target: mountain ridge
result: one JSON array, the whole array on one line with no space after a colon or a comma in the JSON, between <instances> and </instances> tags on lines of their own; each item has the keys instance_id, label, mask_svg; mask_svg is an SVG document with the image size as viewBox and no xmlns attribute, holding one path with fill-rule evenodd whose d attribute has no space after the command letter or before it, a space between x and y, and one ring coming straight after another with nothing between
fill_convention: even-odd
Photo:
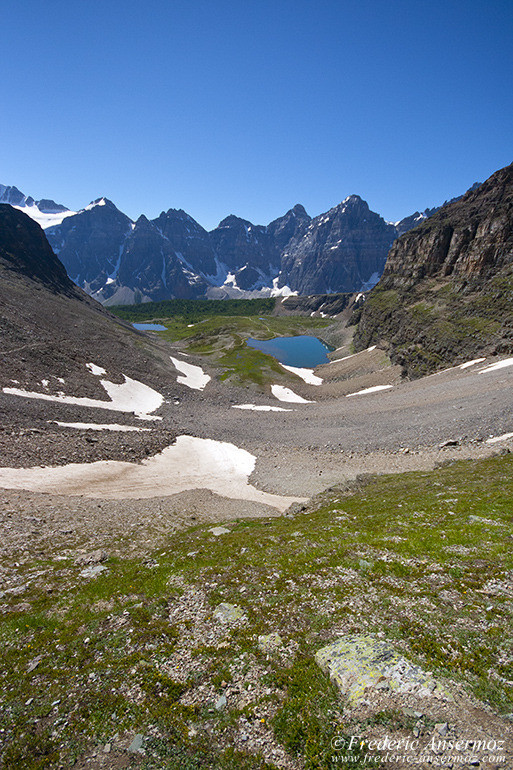
<instances>
[{"instance_id":1,"label":"mountain ridge","mask_svg":"<svg viewBox=\"0 0 513 770\"><path fill-rule=\"evenodd\" d=\"M311 218L300 202L267 225L258 225L233 214L228 215L211 231L206 230L182 209L169 208L152 220L141 214L134 222L106 197L98 198L76 213L50 200L35 201L14 187L0 186L0 198L26 213L43 226L52 247L59 256L72 280L104 305L127 304L173 298L279 296L370 290L380 278L390 246L398 235L436 213L440 208L427 209L395 223L387 222L358 195L350 195L328 211Z\"/></svg>"},{"instance_id":2,"label":"mountain ridge","mask_svg":"<svg viewBox=\"0 0 513 770\"><path fill-rule=\"evenodd\" d=\"M391 248L381 280L352 319L359 324L355 336L355 348L362 349L376 343L389 350L393 361L402 365L409 376L420 376L444 367L450 362L464 360L477 356L510 353L513 349L513 163L495 173L479 186L471 189L461 198L445 206L414 229L402 235Z\"/></svg>"}]
</instances>

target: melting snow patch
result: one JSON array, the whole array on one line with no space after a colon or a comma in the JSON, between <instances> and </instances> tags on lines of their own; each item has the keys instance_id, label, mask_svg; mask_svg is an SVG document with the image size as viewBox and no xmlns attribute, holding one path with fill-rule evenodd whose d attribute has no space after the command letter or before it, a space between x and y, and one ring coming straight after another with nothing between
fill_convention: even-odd
<instances>
[{"instance_id":1,"label":"melting snow patch","mask_svg":"<svg viewBox=\"0 0 513 770\"><path fill-rule=\"evenodd\" d=\"M107 374L105 373L107 373L105 369L92 363L87 363L86 366L94 376L102 376Z\"/></svg>"},{"instance_id":2,"label":"melting snow patch","mask_svg":"<svg viewBox=\"0 0 513 770\"><path fill-rule=\"evenodd\" d=\"M178 371L182 372L183 376L177 377L177 382L183 384L192 389L203 390L212 377L204 373L203 369L199 366L184 362L172 357L170 357L173 364Z\"/></svg>"},{"instance_id":3,"label":"melting snow patch","mask_svg":"<svg viewBox=\"0 0 513 770\"><path fill-rule=\"evenodd\" d=\"M18 388L3 388L4 393L30 398L86 407L98 408L116 411L134 413L138 418L148 420L158 420L163 418L149 415L161 406L164 400L162 395L150 387L124 375L125 383L116 384L106 380L100 380L111 401L106 401L84 397L67 396L63 394L54 395L28 391ZM105 370L93 364L87 364L88 368L96 375L104 374Z\"/></svg>"},{"instance_id":4,"label":"melting snow patch","mask_svg":"<svg viewBox=\"0 0 513 770\"><path fill-rule=\"evenodd\" d=\"M323 384L323 379L314 374L314 370L309 368L303 368L285 365L286 364L280 364L283 368L292 373L303 379L306 383L317 386Z\"/></svg>"},{"instance_id":5,"label":"melting snow patch","mask_svg":"<svg viewBox=\"0 0 513 770\"><path fill-rule=\"evenodd\" d=\"M459 368L463 370L472 366L476 364L481 363L487 359L485 358L479 358L459 365Z\"/></svg>"},{"instance_id":6,"label":"melting snow patch","mask_svg":"<svg viewBox=\"0 0 513 770\"><path fill-rule=\"evenodd\" d=\"M241 405L233 405L232 408L244 410L263 411L288 412L292 410L274 406L265 405L243 404Z\"/></svg>"},{"instance_id":7,"label":"melting snow patch","mask_svg":"<svg viewBox=\"0 0 513 770\"><path fill-rule=\"evenodd\" d=\"M480 370L479 369L479 373L485 373L497 370L511 366L513 366L513 358L509 358L503 360L487 366Z\"/></svg>"},{"instance_id":8,"label":"melting snow patch","mask_svg":"<svg viewBox=\"0 0 513 770\"><path fill-rule=\"evenodd\" d=\"M508 433L495 437L490 438L486 440L487 445L488 444L493 444L501 441L506 440L513 438L513 433Z\"/></svg>"},{"instance_id":9,"label":"melting snow patch","mask_svg":"<svg viewBox=\"0 0 513 770\"><path fill-rule=\"evenodd\" d=\"M302 498L288 497L262 492L247 482L255 467L256 457L248 452L230 443L182 435L177 438L175 444L166 448L160 453L139 463L116 461L103 461L54 467L12 468L0 468L0 487L12 489L28 489L34 491L63 494L112 499L138 499L167 496L194 489L208 489L217 494L229 498L247 500L267 505L284 512L293 502L305 502Z\"/></svg>"},{"instance_id":10,"label":"melting snow patch","mask_svg":"<svg viewBox=\"0 0 513 770\"><path fill-rule=\"evenodd\" d=\"M50 421L62 427L67 427L85 430L106 430L126 432L134 431L138 432L143 431L150 431L150 428L140 428L135 426L131 426L115 424L78 423L72 423L56 421Z\"/></svg>"},{"instance_id":11,"label":"melting snow patch","mask_svg":"<svg viewBox=\"0 0 513 770\"><path fill-rule=\"evenodd\" d=\"M340 362L351 358L363 354L361 353L371 352L376 349L376 345L374 345L362 351L343 357L340 359L333 359L330 363ZM335 352L342 349L343 348L338 348Z\"/></svg>"},{"instance_id":12,"label":"melting snow patch","mask_svg":"<svg viewBox=\"0 0 513 770\"><path fill-rule=\"evenodd\" d=\"M376 386L370 387L354 393L346 394L346 397L350 397L358 395L362 395L376 392L392 388L392 385L378 385Z\"/></svg>"},{"instance_id":13,"label":"melting snow patch","mask_svg":"<svg viewBox=\"0 0 513 770\"><path fill-rule=\"evenodd\" d=\"M272 394L279 400L283 402L298 403L315 403L305 399L295 393L290 389L286 387L278 385L272 385L271 390Z\"/></svg>"}]
</instances>

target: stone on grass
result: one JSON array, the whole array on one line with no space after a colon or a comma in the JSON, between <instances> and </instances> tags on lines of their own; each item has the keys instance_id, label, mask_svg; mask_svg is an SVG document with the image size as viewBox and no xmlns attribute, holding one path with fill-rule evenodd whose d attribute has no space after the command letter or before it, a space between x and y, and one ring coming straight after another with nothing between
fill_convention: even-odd
<instances>
[{"instance_id":1,"label":"stone on grass","mask_svg":"<svg viewBox=\"0 0 513 770\"><path fill-rule=\"evenodd\" d=\"M348 635L321 649L315 655L316 662L330 677L353 704L359 702L371 691L386 690L400 694L409 694L418 697L448 697L440 689L432 676L400 655L388 641L378 640L369 635Z\"/></svg>"},{"instance_id":2,"label":"stone on grass","mask_svg":"<svg viewBox=\"0 0 513 770\"><path fill-rule=\"evenodd\" d=\"M213 615L216 620L223 623L231 623L243 619L247 619L241 607L227 603L220 603L215 609Z\"/></svg>"},{"instance_id":3,"label":"stone on grass","mask_svg":"<svg viewBox=\"0 0 513 770\"><path fill-rule=\"evenodd\" d=\"M219 536L225 534L229 534L230 530L224 527L218 526L220 527L215 527L208 530L209 532L215 536Z\"/></svg>"},{"instance_id":4,"label":"stone on grass","mask_svg":"<svg viewBox=\"0 0 513 770\"><path fill-rule=\"evenodd\" d=\"M129 752L139 752L142 747L144 737L143 734L136 734L129 746L128 749Z\"/></svg>"},{"instance_id":5,"label":"stone on grass","mask_svg":"<svg viewBox=\"0 0 513 770\"><path fill-rule=\"evenodd\" d=\"M88 567L80 572L80 577L91 578L95 577L99 574L107 569L106 567L100 564Z\"/></svg>"},{"instance_id":6,"label":"stone on grass","mask_svg":"<svg viewBox=\"0 0 513 770\"><path fill-rule=\"evenodd\" d=\"M219 711L223 709L226 706L227 702L226 696L223 693L218 699L215 704L215 709Z\"/></svg>"},{"instance_id":7,"label":"stone on grass","mask_svg":"<svg viewBox=\"0 0 513 770\"><path fill-rule=\"evenodd\" d=\"M98 549L98 550L77 556L73 562L78 566L87 566L101 563L105 561L109 558L109 554L105 551Z\"/></svg>"},{"instance_id":8,"label":"stone on grass","mask_svg":"<svg viewBox=\"0 0 513 770\"><path fill-rule=\"evenodd\" d=\"M283 646L283 641L278 633L270 633L272 634L258 636L258 646L261 651L265 653L273 652Z\"/></svg>"}]
</instances>

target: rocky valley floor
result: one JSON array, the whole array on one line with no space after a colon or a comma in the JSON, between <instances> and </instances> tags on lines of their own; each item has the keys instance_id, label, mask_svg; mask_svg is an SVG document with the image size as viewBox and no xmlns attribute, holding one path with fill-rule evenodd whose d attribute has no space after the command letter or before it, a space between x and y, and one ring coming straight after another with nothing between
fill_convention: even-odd
<instances>
[{"instance_id":1,"label":"rocky valley floor","mask_svg":"<svg viewBox=\"0 0 513 770\"><path fill-rule=\"evenodd\" d=\"M130 370L130 377L160 395L161 400L128 382L110 371L107 358L94 361L72 385L41 371L38 382L4 374L0 395L1 577L2 644L7 658L1 681L3 706L2 759L4 767L304 768L371 767L388 752L369 741L400 741L398 754L415 739L419 767L440 766L442 756L456 756L449 743L464 742L453 767L513 767L511 707L511 616L513 595L511 552L512 361L483 360L411 382L403 381L381 351L372 349L353 356L344 348L315 373L323 382L313 385L298 374L271 369L270 377L294 395L284 402L268 387L222 381L217 363L174 342L169 352L182 368L170 365L167 379ZM345 651L346 673L315 661L319 651L343 638L353 646ZM361 698L353 695L365 662L357 656L364 650L372 659L372 676ZM378 643L387 641L399 657L395 672L379 668L391 653ZM403 757L389 766L406 767L412 763ZM419 668L409 681L408 664Z\"/></svg>"}]
</instances>

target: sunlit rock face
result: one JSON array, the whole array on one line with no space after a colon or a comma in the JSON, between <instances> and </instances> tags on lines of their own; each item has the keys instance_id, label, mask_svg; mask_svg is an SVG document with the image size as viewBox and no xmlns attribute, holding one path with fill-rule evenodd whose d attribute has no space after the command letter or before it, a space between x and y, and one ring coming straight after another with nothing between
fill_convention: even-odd
<instances>
[{"instance_id":1,"label":"sunlit rock face","mask_svg":"<svg viewBox=\"0 0 513 770\"><path fill-rule=\"evenodd\" d=\"M282 265L279 285L287 285L300 294L307 294L357 291L375 284L381 275L388 252L396 236L395 226L386 222L377 214L371 211L366 202L354 194L326 213L311 220L305 232L291 241L282 256Z\"/></svg>"}]
</instances>

